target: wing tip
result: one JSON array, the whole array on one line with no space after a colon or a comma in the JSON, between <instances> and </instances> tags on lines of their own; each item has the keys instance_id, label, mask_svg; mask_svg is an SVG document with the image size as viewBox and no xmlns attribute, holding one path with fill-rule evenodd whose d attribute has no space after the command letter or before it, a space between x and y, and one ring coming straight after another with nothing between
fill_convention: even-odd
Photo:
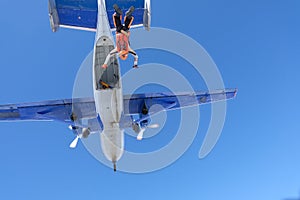
<instances>
[{"instance_id":1,"label":"wing tip","mask_svg":"<svg viewBox=\"0 0 300 200\"><path fill-rule=\"evenodd\" d=\"M236 87L234 90L234 94L233 98L235 98L237 96L238 90Z\"/></svg>"}]
</instances>

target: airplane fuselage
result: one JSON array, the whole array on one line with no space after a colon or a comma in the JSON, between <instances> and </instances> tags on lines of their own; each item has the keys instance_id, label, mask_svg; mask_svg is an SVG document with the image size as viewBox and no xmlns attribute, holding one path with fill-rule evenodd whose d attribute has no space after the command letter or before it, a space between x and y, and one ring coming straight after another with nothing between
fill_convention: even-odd
<instances>
[{"instance_id":1,"label":"airplane fuselage","mask_svg":"<svg viewBox=\"0 0 300 200\"><path fill-rule=\"evenodd\" d=\"M114 164L114 168L116 169L116 162L122 157L124 149L124 130L120 129L120 122L123 109L123 100L121 76L118 60L114 55L111 59L106 70L101 67L110 51L114 48L113 36L110 28L106 10L102 0L98 0L98 17L93 59L93 85L95 104L99 122L103 123L103 131L100 133L102 150L106 158Z\"/></svg>"}]
</instances>

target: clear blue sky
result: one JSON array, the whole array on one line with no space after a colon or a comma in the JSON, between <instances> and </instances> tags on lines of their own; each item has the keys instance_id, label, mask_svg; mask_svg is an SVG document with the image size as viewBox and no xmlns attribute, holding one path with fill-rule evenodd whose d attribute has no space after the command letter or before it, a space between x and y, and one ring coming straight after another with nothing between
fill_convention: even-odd
<instances>
[{"instance_id":1,"label":"clear blue sky","mask_svg":"<svg viewBox=\"0 0 300 200\"><path fill-rule=\"evenodd\" d=\"M299 104L300 28L300 2L296 0L280 1L263 0L243 1L239 0L221 1L175 1L165 0L152 2L152 25L177 30L195 39L208 51L218 66L227 87L237 87L239 91L237 98L229 102L226 123L221 137L217 145L209 156L202 160L198 160L198 152L207 128L206 122L210 116L210 106L203 106L200 110L204 124L191 148L176 162L167 168L153 173L137 175L121 173L114 173L94 159L80 143L74 151L67 147L73 136L65 125L52 122L1 123L0 160L0 199L74 199L150 199L188 199L273 200L299 196L300 184L300 108ZM49 27L47 1L14 1L2 0L0 18L1 29L0 46L1 57L0 80L0 104L38 101L71 97L74 79L80 64L93 47L94 33L62 29L57 33L52 33Z\"/></svg>"}]
</instances>

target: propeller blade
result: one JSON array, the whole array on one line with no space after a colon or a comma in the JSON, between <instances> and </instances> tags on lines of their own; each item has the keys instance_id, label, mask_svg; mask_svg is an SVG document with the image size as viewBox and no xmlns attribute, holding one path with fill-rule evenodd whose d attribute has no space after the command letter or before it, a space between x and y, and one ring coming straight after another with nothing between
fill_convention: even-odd
<instances>
[{"instance_id":1,"label":"propeller blade","mask_svg":"<svg viewBox=\"0 0 300 200\"><path fill-rule=\"evenodd\" d=\"M79 140L79 136L76 136L76 137L72 142L69 147L74 149L74 147L75 149L77 145Z\"/></svg>"},{"instance_id":2,"label":"propeller blade","mask_svg":"<svg viewBox=\"0 0 300 200\"><path fill-rule=\"evenodd\" d=\"M158 124L154 124L147 126L147 128L156 129L154 128L159 128L160 125Z\"/></svg>"},{"instance_id":3,"label":"propeller blade","mask_svg":"<svg viewBox=\"0 0 300 200\"><path fill-rule=\"evenodd\" d=\"M137 138L137 140L142 140L143 138L143 136L145 129L141 129L141 130L138 135Z\"/></svg>"}]
</instances>

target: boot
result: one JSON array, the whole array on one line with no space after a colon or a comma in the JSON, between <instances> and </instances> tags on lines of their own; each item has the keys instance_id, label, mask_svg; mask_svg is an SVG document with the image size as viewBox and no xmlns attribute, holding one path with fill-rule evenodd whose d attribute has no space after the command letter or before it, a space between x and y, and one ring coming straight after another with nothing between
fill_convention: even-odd
<instances>
[{"instance_id":1,"label":"boot","mask_svg":"<svg viewBox=\"0 0 300 200\"><path fill-rule=\"evenodd\" d=\"M127 17L131 16L135 9L134 6L131 6L126 13L126 17Z\"/></svg>"},{"instance_id":2,"label":"boot","mask_svg":"<svg viewBox=\"0 0 300 200\"><path fill-rule=\"evenodd\" d=\"M117 15L118 16L120 16L124 13L122 11L117 4L114 4L113 7Z\"/></svg>"}]
</instances>

